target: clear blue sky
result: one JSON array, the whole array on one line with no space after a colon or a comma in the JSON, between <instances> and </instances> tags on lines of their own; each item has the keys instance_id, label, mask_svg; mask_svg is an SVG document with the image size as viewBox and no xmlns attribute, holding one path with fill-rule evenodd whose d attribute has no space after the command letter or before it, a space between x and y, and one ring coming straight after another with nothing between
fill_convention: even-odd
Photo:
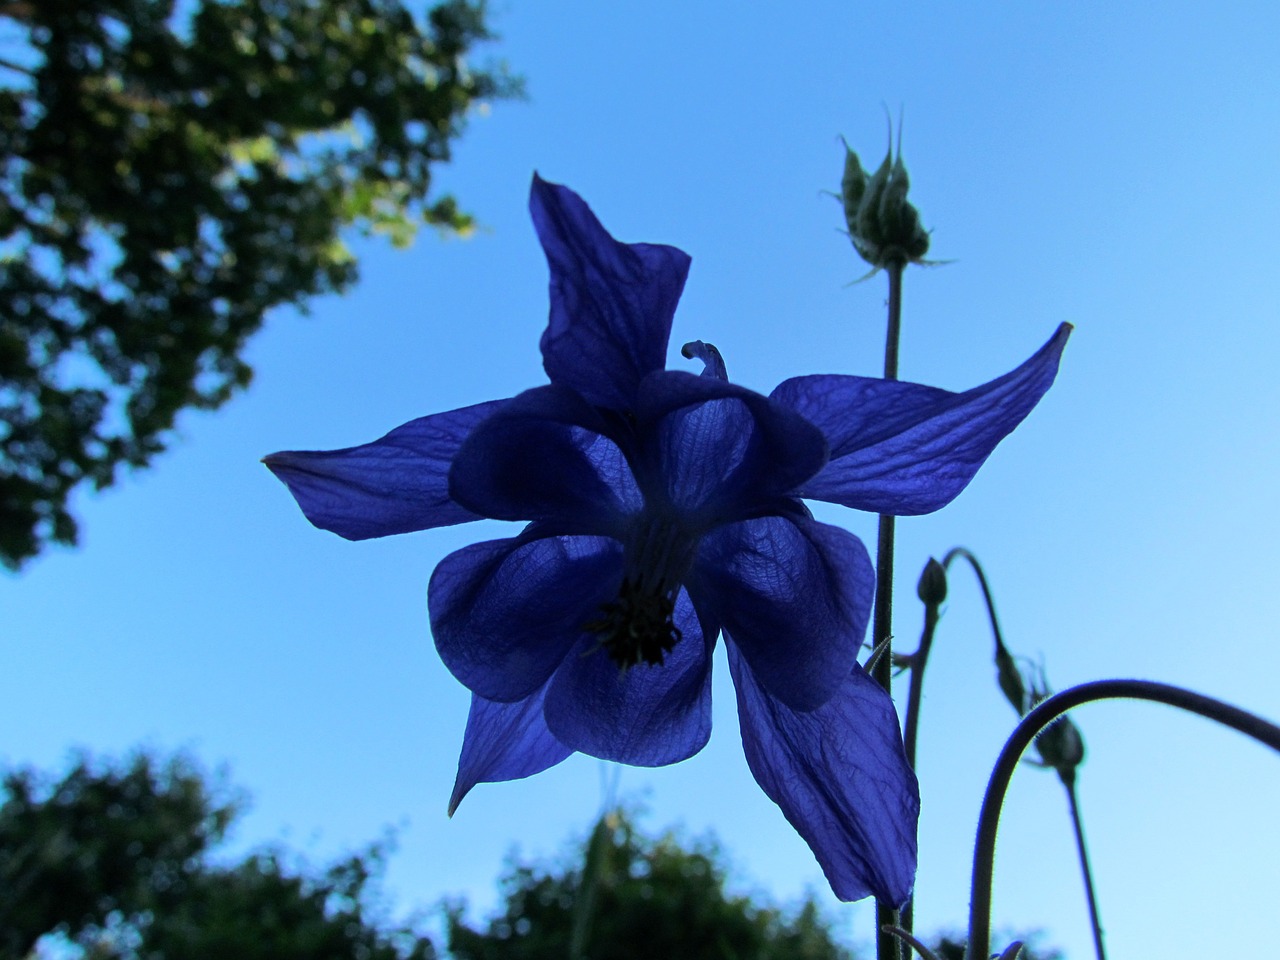
<instances>
[{"instance_id":1,"label":"clear blue sky","mask_svg":"<svg viewBox=\"0 0 1280 960\"><path fill-rule=\"evenodd\" d=\"M424 235L408 253L360 241L364 280L349 296L318 301L310 318L279 312L249 348L257 373L251 389L217 414L186 416L173 450L105 495L82 497L83 547L51 554L0 586L0 761L58 767L72 746L119 754L138 744L192 750L210 766L225 762L256 801L237 838L245 844L285 837L322 859L406 822L388 883L403 907L458 893L488 906L507 851L549 855L587 826L602 804L600 763L578 757L530 781L477 787L451 822L445 815L468 697L437 659L428 632L424 593L431 569L449 551L502 530L473 525L354 545L310 527L258 458L281 448L333 448L366 441L413 417L502 396L545 382L536 345L546 318L546 267L525 210L531 172L576 188L619 239L673 243L694 257L672 342L703 338L720 346L733 379L765 392L787 376L817 372L877 373L883 339L883 279L848 286L864 269L837 231L841 133L872 163L886 147L884 108L906 107L905 158L940 267L907 274L902 377L957 390L1012 369L1066 320L1077 326L1055 388L950 508L900 523L897 635L911 646L921 623L912 588L924 559L965 543L987 564L1011 647L1044 660L1056 688L1100 677L1139 676L1179 683L1279 717L1276 587L1280 302L1280 13L1273 3L795 4L537 2L495 4L496 53L527 76L530 98L476 117L441 180L485 225L465 242ZM1280 764L1265 751L1200 721L1147 705L1109 704L1076 713L1090 752L1080 782L1109 947L1114 957L1216 956L1224 942L1272 939L1280 872ZM924 928L961 925L967 911L970 844L983 784L1013 717L991 682L990 645L974 583L956 579L928 675L920 745L923 804L917 922ZM620 793L648 801L652 825L716 831L736 863L736 881L787 898L824 884L811 855L753 783L742 758L726 667L719 661L713 741L700 756L670 769L621 771ZM1042 928L1075 959L1092 955L1064 800L1053 776L1026 768L1016 776L1003 825L994 904L999 925ZM834 508L820 514L874 540L874 518ZM839 908L851 938L870 939L871 908Z\"/></svg>"}]
</instances>

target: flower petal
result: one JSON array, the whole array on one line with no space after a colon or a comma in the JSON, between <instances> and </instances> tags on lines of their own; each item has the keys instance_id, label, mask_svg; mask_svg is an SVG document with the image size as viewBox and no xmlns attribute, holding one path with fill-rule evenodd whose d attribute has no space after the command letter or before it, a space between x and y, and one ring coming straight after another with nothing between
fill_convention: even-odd
<instances>
[{"instance_id":1,"label":"flower petal","mask_svg":"<svg viewBox=\"0 0 1280 960\"><path fill-rule=\"evenodd\" d=\"M745 755L754 777L812 849L837 897L850 902L871 895L898 906L911 894L916 870L916 828L919 810L918 782L907 763L892 699L859 668L847 675L836 696L817 710L798 713L770 695L727 635L730 668L737 693L739 716Z\"/></svg>"},{"instance_id":2,"label":"flower petal","mask_svg":"<svg viewBox=\"0 0 1280 960\"><path fill-rule=\"evenodd\" d=\"M791 409L743 387L711 376L698 376L682 371L659 371L646 378L640 389L637 417L640 435L649 441L631 457L639 484L652 499L655 494L683 511L705 513L710 524L756 511L773 499L790 496L796 487L819 471L827 461L827 443L819 430Z\"/></svg>"},{"instance_id":3,"label":"flower petal","mask_svg":"<svg viewBox=\"0 0 1280 960\"><path fill-rule=\"evenodd\" d=\"M330 451L286 451L268 455L263 462L285 483L311 524L351 540L360 540L450 525L478 519L478 515L452 499L447 485L450 465L469 434L508 401L491 401L410 421L370 444Z\"/></svg>"},{"instance_id":4,"label":"flower petal","mask_svg":"<svg viewBox=\"0 0 1280 960\"><path fill-rule=\"evenodd\" d=\"M582 627L601 605L616 596L622 565L620 544L606 538L539 536L536 528L517 538L477 543L452 553L438 565L429 582L428 601L432 633L441 658L456 678L474 693L486 699L509 703L527 698L544 685L569 650L583 635Z\"/></svg>"},{"instance_id":5,"label":"flower petal","mask_svg":"<svg viewBox=\"0 0 1280 960\"><path fill-rule=\"evenodd\" d=\"M672 318L688 273L690 257L676 248L662 245L619 243L606 231L584 201L568 188L544 181L535 175L530 196L531 215L551 270L549 324L541 339L544 367L551 381L574 389L593 404L613 410L632 410L638 385L646 374L664 367Z\"/></svg>"},{"instance_id":6,"label":"flower petal","mask_svg":"<svg viewBox=\"0 0 1280 960\"><path fill-rule=\"evenodd\" d=\"M1014 371L975 389L958 394L910 383L837 375L804 376L783 382L771 396L802 414L821 429L831 446L830 464L800 488L799 496L829 501L867 511L899 515L927 514L944 506L962 491L997 444L1027 416L1054 381L1062 352L1072 328L1064 323L1044 347Z\"/></svg>"},{"instance_id":7,"label":"flower petal","mask_svg":"<svg viewBox=\"0 0 1280 960\"><path fill-rule=\"evenodd\" d=\"M616 534L623 516L640 508L642 500L621 448L602 432L609 428L601 414L572 390L555 384L526 391L508 402L472 432L455 457L449 478L450 495L459 503L480 514L497 519L554 521L572 532Z\"/></svg>"},{"instance_id":8,"label":"flower petal","mask_svg":"<svg viewBox=\"0 0 1280 960\"><path fill-rule=\"evenodd\" d=\"M704 631L686 592L682 590L676 601L675 622L682 635L661 665L639 664L624 671L599 647L597 638L585 638L566 657L550 683L545 710L546 721L555 738L576 750L602 759L640 766L660 766L684 760L701 750L711 734L711 680L710 657L715 634Z\"/></svg>"},{"instance_id":9,"label":"flower petal","mask_svg":"<svg viewBox=\"0 0 1280 960\"><path fill-rule=\"evenodd\" d=\"M798 515L792 517L766 516L722 527L703 539L687 582L700 607L707 607L734 641L770 694L795 710L812 710L827 702L840 688L844 677L856 664L869 617L876 576L864 545L848 531Z\"/></svg>"},{"instance_id":10,"label":"flower petal","mask_svg":"<svg viewBox=\"0 0 1280 960\"><path fill-rule=\"evenodd\" d=\"M563 761L573 752L552 736L542 715L546 686L526 698L512 703L491 702L473 693L454 787L449 803L448 813L451 817L466 794L478 783L521 779L541 772Z\"/></svg>"}]
</instances>

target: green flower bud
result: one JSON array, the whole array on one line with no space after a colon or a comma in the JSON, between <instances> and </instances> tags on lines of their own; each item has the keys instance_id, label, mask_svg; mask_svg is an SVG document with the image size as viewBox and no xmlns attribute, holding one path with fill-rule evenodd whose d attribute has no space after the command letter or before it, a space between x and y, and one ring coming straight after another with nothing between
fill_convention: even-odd
<instances>
[{"instance_id":1,"label":"green flower bud","mask_svg":"<svg viewBox=\"0 0 1280 960\"><path fill-rule=\"evenodd\" d=\"M841 199L849 236L858 254L876 270L890 266L904 266L908 263L922 263L929 246L929 235L921 226L918 211L908 202L909 178L900 153L894 159L892 145L874 174L867 176L856 153L845 144L846 156L842 182Z\"/></svg>"},{"instance_id":2,"label":"green flower bud","mask_svg":"<svg viewBox=\"0 0 1280 960\"><path fill-rule=\"evenodd\" d=\"M1035 740L1035 746L1043 764L1054 769L1063 783L1069 786L1074 782L1076 768L1084 761L1085 749L1082 736L1077 726L1064 714L1038 734ZM1042 673L1038 679L1034 679L1030 706L1033 708L1051 695Z\"/></svg>"},{"instance_id":3,"label":"green flower bud","mask_svg":"<svg viewBox=\"0 0 1280 960\"><path fill-rule=\"evenodd\" d=\"M997 669L997 682L1002 691L1020 717L1029 710L1026 691L1022 675L1013 658L1002 644L996 648L995 661Z\"/></svg>"},{"instance_id":4,"label":"green flower bud","mask_svg":"<svg viewBox=\"0 0 1280 960\"><path fill-rule=\"evenodd\" d=\"M926 564L918 582L917 591L919 599L927 606L936 608L945 601L947 594L947 580L945 568L935 559L931 557Z\"/></svg>"}]
</instances>

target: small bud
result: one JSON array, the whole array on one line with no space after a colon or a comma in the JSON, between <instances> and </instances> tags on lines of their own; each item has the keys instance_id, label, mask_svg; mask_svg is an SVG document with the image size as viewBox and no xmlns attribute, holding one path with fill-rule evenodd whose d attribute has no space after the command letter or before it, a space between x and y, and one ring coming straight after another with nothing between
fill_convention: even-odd
<instances>
[{"instance_id":1,"label":"small bud","mask_svg":"<svg viewBox=\"0 0 1280 960\"><path fill-rule=\"evenodd\" d=\"M1063 782L1069 785L1073 783L1076 769L1084 759L1085 751L1082 737L1078 729L1071 720L1064 716L1057 720L1039 734L1035 741L1036 748L1044 765L1054 768Z\"/></svg>"},{"instance_id":2,"label":"small bud","mask_svg":"<svg viewBox=\"0 0 1280 960\"><path fill-rule=\"evenodd\" d=\"M947 580L945 568L935 559L931 557L927 562L918 581L917 592L919 599L927 606L936 608L945 601L947 594Z\"/></svg>"},{"instance_id":3,"label":"small bud","mask_svg":"<svg viewBox=\"0 0 1280 960\"><path fill-rule=\"evenodd\" d=\"M1020 671L1006 648L1002 645L997 647L995 655L998 685L1019 716L1023 716L1029 709L1025 685Z\"/></svg>"},{"instance_id":4,"label":"small bud","mask_svg":"<svg viewBox=\"0 0 1280 960\"><path fill-rule=\"evenodd\" d=\"M890 266L904 266L908 263L922 263L929 246L929 235L921 226L918 211L908 201L909 180L899 146L898 157L894 158L892 144L883 162L871 176L865 172L857 155L846 145L846 156L842 181L841 199L849 236L858 254L876 270Z\"/></svg>"},{"instance_id":5,"label":"small bud","mask_svg":"<svg viewBox=\"0 0 1280 960\"><path fill-rule=\"evenodd\" d=\"M1078 727L1064 714L1039 733L1034 741L1043 765L1054 768L1063 782L1069 786L1074 782L1076 768L1084 761L1085 749L1082 736ZM1041 672L1039 677L1034 679L1030 706L1033 708L1052 694Z\"/></svg>"}]
</instances>

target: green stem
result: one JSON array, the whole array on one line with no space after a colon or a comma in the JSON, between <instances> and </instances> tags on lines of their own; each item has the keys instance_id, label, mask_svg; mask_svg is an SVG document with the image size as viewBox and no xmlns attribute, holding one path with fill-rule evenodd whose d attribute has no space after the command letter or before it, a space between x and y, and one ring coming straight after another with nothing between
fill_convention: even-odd
<instances>
[{"instance_id":1,"label":"green stem","mask_svg":"<svg viewBox=\"0 0 1280 960\"><path fill-rule=\"evenodd\" d=\"M886 643L886 647L871 676L887 691L891 691L892 663L892 609L894 542L894 517L883 513L879 518L877 549L875 606L873 623L872 644ZM901 319L902 278L906 263L890 265L887 269L889 282L888 317L885 349L884 380L896 380L898 376L898 362ZM895 905L876 901L877 960L901 960L901 941L885 928L900 926L899 913Z\"/></svg>"},{"instance_id":2,"label":"green stem","mask_svg":"<svg viewBox=\"0 0 1280 960\"><path fill-rule=\"evenodd\" d=\"M990 955L990 912L996 836L1002 804L1013 774L1023 753L1039 733L1065 712L1084 703L1105 699L1128 698L1162 703L1215 720L1280 752L1280 727L1232 705L1176 686L1141 680L1105 680L1078 685L1046 699L1020 722L1003 748L991 775L979 816L972 874L967 960L984 960Z\"/></svg>"},{"instance_id":3,"label":"green stem","mask_svg":"<svg viewBox=\"0 0 1280 960\"><path fill-rule=\"evenodd\" d=\"M983 596L989 617L997 652L1005 649L1002 634L996 613L993 598L983 569L976 558L966 547L954 547L946 554L942 562L943 568L949 571L951 563L958 557L967 560L977 577Z\"/></svg>"},{"instance_id":4,"label":"green stem","mask_svg":"<svg viewBox=\"0 0 1280 960\"><path fill-rule=\"evenodd\" d=\"M1097 960L1106 960L1102 931L1086 844L1084 838L1082 818L1080 814L1074 780L1063 782L1069 799L1079 859L1088 903Z\"/></svg>"},{"instance_id":5,"label":"green stem","mask_svg":"<svg viewBox=\"0 0 1280 960\"><path fill-rule=\"evenodd\" d=\"M939 618L939 605L925 603L925 621L919 645L910 657L911 661L908 698L904 722L904 744L907 760L912 769L916 770L916 750L918 723L921 702L924 672ZM901 928L909 934L913 928L914 908L914 896L907 901L901 912Z\"/></svg>"},{"instance_id":6,"label":"green stem","mask_svg":"<svg viewBox=\"0 0 1280 960\"><path fill-rule=\"evenodd\" d=\"M925 621L919 645L916 651L910 655L910 673L908 697L904 723L904 746L908 762L912 769L916 769L916 749L918 722L922 692L924 671L931 648L939 617L939 609L936 605L925 604Z\"/></svg>"}]
</instances>

